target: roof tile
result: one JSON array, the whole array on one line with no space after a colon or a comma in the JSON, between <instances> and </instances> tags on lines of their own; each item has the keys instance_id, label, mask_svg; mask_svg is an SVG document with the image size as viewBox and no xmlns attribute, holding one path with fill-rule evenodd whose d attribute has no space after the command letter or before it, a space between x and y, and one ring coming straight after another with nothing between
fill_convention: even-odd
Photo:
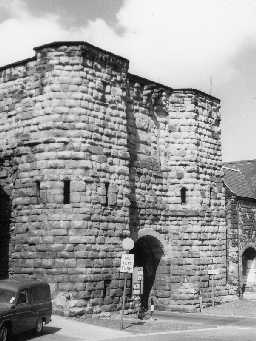
<instances>
[{"instance_id":1,"label":"roof tile","mask_svg":"<svg viewBox=\"0 0 256 341\"><path fill-rule=\"evenodd\" d=\"M256 160L243 160L239 161L224 163L223 167L224 173L224 182L227 187L236 195L242 197L251 198L256 199Z\"/></svg>"}]
</instances>

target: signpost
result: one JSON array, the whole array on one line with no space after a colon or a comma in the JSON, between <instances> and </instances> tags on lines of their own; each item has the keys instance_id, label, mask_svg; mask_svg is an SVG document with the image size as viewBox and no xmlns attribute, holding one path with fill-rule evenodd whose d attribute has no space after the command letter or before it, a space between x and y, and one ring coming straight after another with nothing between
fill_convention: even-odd
<instances>
[{"instance_id":1,"label":"signpost","mask_svg":"<svg viewBox=\"0 0 256 341\"><path fill-rule=\"evenodd\" d=\"M133 273L134 263L134 254L128 254L124 253L126 254L122 254L121 261L120 272L125 274L124 275L124 285L122 301L121 319L120 324L120 329L123 329L123 319L125 304L126 292L127 278L127 274L129 273ZM122 242L122 246L125 251L130 251L134 246L134 241L130 238L125 238Z\"/></svg>"},{"instance_id":2,"label":"signpost","mask_svg":"<svg viewBox=\"0 0 256 341\"><path fill-rule=\"evenodd\" d=\"M134 245L134 241L130 238L125 238L122 242L122 246L125 251L131 251L129 250L133 249Z\"/></svg>"},{"instance_id":3,"label":"signpost","mask_svg":"<svg viewBox=\"0 0 256 341\"><path fill-rule=\"evenodd\" d=\"M134 254L122 254L121 261L120 272L123 273L133 273L134 261Z\"/></svg>"},{"instance_id":4,"label":"signpost","mask_svg":"<svg viewBox=\"0 0 256 341\"><path fill-rule=\"evenodd\" d=\"M143 291L143 267L134 267L133 276L133 295L141 295Z\"/></svg>"},{"instance_id":5,"label":"signpost","mask_svg":"<svg viewBox=\"0 0 256 341\"><path fill-rule=\"evenodd\" d=\"M211 291L212 305L214 308L215 303L215 299L214 284L214 275L218 275L219 271L216 269L210 269L212 270L208 270L208 275L211 276Z\"/></svg>"}]
</instances>

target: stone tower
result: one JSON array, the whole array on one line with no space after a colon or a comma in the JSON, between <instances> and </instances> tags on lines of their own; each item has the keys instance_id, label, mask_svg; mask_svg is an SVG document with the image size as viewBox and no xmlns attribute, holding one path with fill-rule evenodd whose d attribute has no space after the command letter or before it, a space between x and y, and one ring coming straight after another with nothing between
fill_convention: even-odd
<instances>
[{"instance_id":1,"label":"stone tower","mask_svg":"<svg viewBox=\"0 0 256 341\"><path fill-rule=\"evenodd\" d=\"M144 289L141 304L146 308L149 295L153 296L159 307L198 309L200 295L206 305L210 302L210 289L211 271L215 268L216 299L222 301L227 293L225 289L226 268L225 249L224 201L222 185L219 100L198 90L188 89L176 90L128 73L128 60L83 42L55 42L35 48L35 57L2 67L0 71L0 145L1 161L0 182L1 257L4 261L0 269L0 276L26 276L47 279L51 285L56 311L68 314L98 313L103 310L119 309L124 277L119 272L122 239L130 235L134 240L135 265L144 267Z\"/></svg>"},{"instance_id":2,"label":"stone tower","mask_svg":"<svg viewBox=\"0 0 256 341\"><path fill-rule=\"evenodd\" d=\"M135 241L135 260L145 268L148 286L145 290L156 298L157 304L165 308L194 309L199 308L199 296L205 305L211 303L211 281L213 272L217 293L217 301L222 301L227 293L225 289L226 267L226 232L224 216L224 200L222 184L219 100L209 95L193 89L183 89L175 90L129 74L129 97L127 110L128 116L128 143L130 154L130 187L131 195L130 218L131 232Z\"/></svg>"}]
</instances>

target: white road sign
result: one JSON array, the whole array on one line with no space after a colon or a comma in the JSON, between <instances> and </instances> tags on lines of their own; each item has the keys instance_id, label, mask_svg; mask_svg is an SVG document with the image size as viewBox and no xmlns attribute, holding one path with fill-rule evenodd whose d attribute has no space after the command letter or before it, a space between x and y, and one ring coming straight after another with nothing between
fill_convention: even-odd
<instances>
[{"instance_id":1,"label":"white road sign","mask_svg":"<svg viewBox=\"0 0 256 341\"><path fill-rule=\"evenodd\" d=\"M121 263L120 272L125 273L133 273L134 263L134 254L122 254L121 261Z\"/></svg>"},{"instance_id":2,"label":"white road sign","mask_svg":"<svg viewBox=\"0 0 256 341\"><path fill-rule=\"evenodd\" d=\"M132 276L133 282L133 295L141 295L143 292L143 267L134 267L133 278Z\"/></svg>"},{"instance_id":3,"label":"white road sign","mask_svg":"<svg viewBox=\"0 0 256 341\"><path fill-rule=\"evenodd\" d=\"M134 267L134 270L133 275L134 281L138 282L139 281L143 281L143 267Z\"/></svg>"}]
</instances>

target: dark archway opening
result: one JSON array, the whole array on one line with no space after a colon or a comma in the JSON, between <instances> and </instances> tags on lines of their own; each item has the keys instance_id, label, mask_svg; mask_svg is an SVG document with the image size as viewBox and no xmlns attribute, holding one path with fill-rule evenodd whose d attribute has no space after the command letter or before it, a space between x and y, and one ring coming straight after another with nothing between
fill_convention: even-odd
<instances>
[{"instance_id":1,"label":"dark archway opening","mask_svg":"<svg viewBox=\"0 0 256 341\"><path fill-rule=\"evenodd\" d=\"M150 235L146 235L138 239L135 243L134 248L130 253L134 253L134 265L137 266L143 267L143 293L141 296L141 309L144 311L148 311L148 306L149 296L155 280L158 265L164 253L162 245L158 239Z\"/></svg>"},{"instance_id":2,"label":"dark archway opening","mask_svg":"<svg viewBox=\"0 0 256 341\"><path fill-rule=\"evenodd\" d=\"M3 279L8 278L9 274L9 253L10 233L11 208L10 199L8 195L4 192L2 188L0 188L0 279Z\"/></svg>"},{"instance_id":3,"label":"dark archway opening","mask_svg":"<svg viewBox=\"0 0 256 341\"><path fill-rule=\"evenodd\" d=\"M242 282L242 293L245 294L253 292L256 294L256 251L253 247L248 247L244 252L242 256L242 277L243 275Z\"/></svg>"}]
</instances>

